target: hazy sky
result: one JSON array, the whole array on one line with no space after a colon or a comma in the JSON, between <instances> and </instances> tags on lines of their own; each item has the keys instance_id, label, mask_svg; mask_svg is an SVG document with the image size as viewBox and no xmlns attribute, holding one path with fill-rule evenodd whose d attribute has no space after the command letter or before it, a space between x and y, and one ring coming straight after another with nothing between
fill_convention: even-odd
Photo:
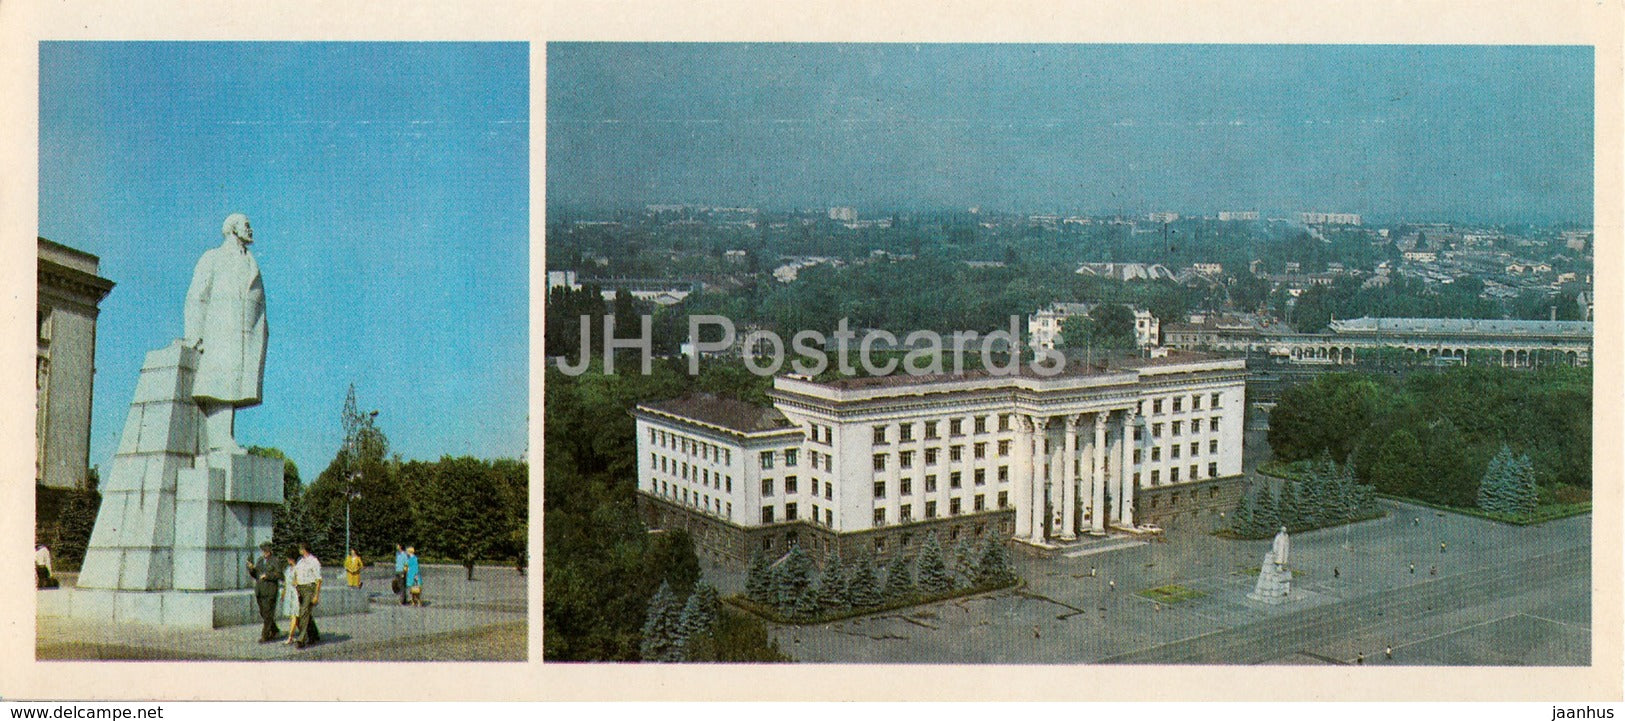
<instances>
[{"instance_id":1,"label":"hazy sky","mask_svg":"<svg viewBox=\"0 0 1625 721\"><path fill-rule=\"evenodd\" d=\"M640 44L550 43L547 47L548 203L601 207L666 202L745 204L776 208L852 205L862 208L980 206L1013 210L1110 211L1164 209L1194 213L1233 209L1345 211L1385 217L1590 222L1592 200L1593 54L1590 47L1045 45Z\"/></svg>"},{"instance_id":2,"label":"hazy sky","mask_svg":"<svg viewBox=\"0 0 1625 721\"><path fill-rule=\"evenodd\" d=\"M221 222L232 211L249 215L267 295L269 334L263 405L238 414L237 439L244 445L280 446L297 462L307 483L328 464L342 439L339 416L347 385L354 381L362 410L379 409L378 423L401 455L432 460L443 454L516 457L525 451L527 402L528 122L528 48L525 44L47 43L41 45L40 236L101 256L101 274L119 284L100 307L90 463L108 469L145 354L181 335L184 298L196 259L221 241Z\"/></svg>"}]
</instances>

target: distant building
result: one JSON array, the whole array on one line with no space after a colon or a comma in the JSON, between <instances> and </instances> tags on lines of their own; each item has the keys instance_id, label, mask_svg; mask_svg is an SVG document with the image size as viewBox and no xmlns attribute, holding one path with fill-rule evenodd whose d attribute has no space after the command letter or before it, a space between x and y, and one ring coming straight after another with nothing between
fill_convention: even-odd
<instances>
[{"instance_id":1,"label":"distant building","mask_svg":"<svg viewBox=\"0 0 1625 721\"><path fill-rule=\"evenodd\" d=\"M577 275L576 271L570 270L550 270L547 274L549 292L553 289L562 287L572 290L578 290L582 287L577 281Z\"/></svg>"},{"instance_id":2,"label":"distant building","mask_svg":"<svg viewBox=\"0 0 1625 721\"><path fill-rule=\"evenodd\" d=\"M857 210L851 207L830 207L828 210L828 218L835 221L842 222L855 222L858 218Z\"/></svg>"},{"instance_id":3,"label":"distant building","mask_svg":"<svg viewBox=\"0 0 1625 721\"><path fill-rule=\"evenodd\" d=\"M1062 339L1061 327L1065 319L1076 316L1088 316L1100 303L1064 303L1058 302L1037 311L1028 318L1029 345L1053 350ZM1136 346L1142 348L1160 345L1160 333L1159 320L1146 309L1128 306L1135 318Z\"/></svg>"},{"instance_id":4,"label":"distant building","mask_svg":"<svg viewBox=\"0 0 1625 721\"><path fill-rule=\"evenodd\" d=\"M95 364L96 326L100 302L111 290L115 283L98 275L99 257L39 237L37 281L36 426L36 483L52 489L80 489L86 487Z\"/></svg>"},{"instance_id":5,"label":"distant building","mask_svg":"<svg viewBox=\"0 0 1625 721\"><path fill-rule=\"evenodd\" d=\"M1260 218L1258 211L1220 211L1218 214L1218 220L1223 222L1236 221L1256 221Z\"/></svg>"},{"instance_id":6,"label":"distant building","mask_svg":"<svg viewBox=\"0 0 1625 721\"><path fill-rule=\"evenodd\" d=\"M1413 250L1403 252L1402 257L1407 261L1421 263L1430 263L1437 262L1438 256L1436 252L1430 251Z\"/></svg>"},{"instance_id":7,"label":"distant building","mask_svg":"<svg viewBox=\"0 0 1625 721\"><path fill-rule=\"evenodd\" d=\"M946 545L988 534L1042 546L1152 523L1170 525L1188 521L1205 529L1240 497L1246 372L1244 362L1187 352L1104 365L1073 365L1056 376L963 374L842 379L825 383L791 375L775 377L768 407L700 393L634 408L638 503L650 528L687 528L700 552L740 564L757 552L773 558L797 544L817 558L912 555L932 532Z\"/></svg>"},{"instance_id":8,"label":"distant building","mask_svg":"<svg viewBox=\"0 0 1625 721\"><path fill-rule=\"evenodd\" d=\"M1195 263L1191 266L1193 271L1200 274L1214 276L1223 274L1223 265L1219 263L1203 262Z\"/></svg>"},{"instance_id":9,"label":"distant building","mask_svg":"<svg viewBox=\"0 0 1625 721\"><path fill-rule=\"evenodd\" d=\"M737 249L735 250L729 250L725 252L724 257L727 262L742 264L747 261L747 251Z\"/></svg>"},{"instance_id":10,"label":"distant building","mask_svg":"<svg viewBox=\"0 0 1625 721\"><path fill-rule=\"evenodd\" d=\"M1178 213L1170 212L1152 212L1147 215L1148 221L1152 223L1161 224L1173 223L1179 220L1180 216Z\"/></svg>"},{"instance_id":11,"label":"distant building","mask_svg":"<svg viewBox=\"0 0 1625 721\"><path fill-rule=\"evenodd\" d=\"M1360 214L1345 213L1303 212L1298 214L1299 222L1305 225L1361 225L1361 218Z\"/></svg>"},{"instance_id":12,"label":"distant building","mask_svg":"<svg viewBox=\"0 0 1625 721\"><path fill-rule=\"evenodd\" d=\"M1490 353L1497 364L1510 367L1532 367L1550 365L1590 366L1592 361L1592 322L1424 318L1363 318L1331 321L1326 333L1297 333L1289 327L1252 319L1230 318L1210 318L1201 324L1168 324L1164 329L1164 344L1175 348L1265 355L1294 363L1317 364L1347 364L1356 362L1356 353L1382 348L1398 349L1421 359L1441 359L1448 362L1467 362L1469 354Z\"/></svg>"},{"instance_id":13,"label":"distant building","mask_svg":"<svg viewBox=\"0 0 1625 721\"><path fill-rule=\"evenodd\" d=\"M1132 280L1173 280L1176 275L1167 268L1160 264L1130 263L1085 263L1079 266L1075 272L1078 274L1112 278L1125 281Z\"/></svg>"}]
</instances>

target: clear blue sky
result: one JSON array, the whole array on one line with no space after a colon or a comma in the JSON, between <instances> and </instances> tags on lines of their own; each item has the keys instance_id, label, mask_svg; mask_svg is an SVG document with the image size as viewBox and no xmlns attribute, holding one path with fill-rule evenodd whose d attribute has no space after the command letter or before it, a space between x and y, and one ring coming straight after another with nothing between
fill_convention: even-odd
<instances>
[{"instance_id":1,"label":"clear blue sky","mask_svg":"<svg viewBox=\"0 0 1625 721\"><path fill-rule=\"evenodd\" d=\"M774 208L852 205L862 208L980 206L1010 210L1114 211L1321 210L1418 219L1590 222L1592 198L1593 51L1588 47L1396 46L631 44L551 43L547 46L549 203L579 206L632 206L657 202L748 204Z\"/></svg>"},{"instance_id":2,"label":"clear blue sky","mask_svg":"<svg viewBox=\"0 0 1625 721\"><path fill-rule=\"evenodd\" d=\"M101 256L101 273L119 284L101 306L90 463L108 470L145 353L181 335L184 295L199 254L221 242L221 221L232 211L250 216L266 290L270 333L263 404L238 415L239 443L280 447L297 462L307 483L329 463L342 438L339 415L347 386L354 382L362 410L379 409L378 424L404 458L436 459L444 454L515 458L527 450L529 49L525 44L359 43L42 43L39 235Z\"/></svg>"}]
</instances>

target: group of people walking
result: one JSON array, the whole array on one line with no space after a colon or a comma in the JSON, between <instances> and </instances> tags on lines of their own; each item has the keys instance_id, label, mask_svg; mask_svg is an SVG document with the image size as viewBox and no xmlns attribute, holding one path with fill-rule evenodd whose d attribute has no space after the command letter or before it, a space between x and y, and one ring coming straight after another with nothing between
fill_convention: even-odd
<instances>
[{"instance_id":1,"label":"group of people walking","mask_svg":"<svg viewBox=\"0 0 1625 721\"><path fill-rule=\"evenodd\" d=\"M300 543L296 551L289 551L280 562L274 556L272 543L260 545L261 556L247 562L248 572L255 582L255 596L263 623L260 644L278 640L301 649L320 642L321 636L313 614L320 601L322 581L320 560L311 552L308 544ZM393 590L399 597L401 605L422 606L422 581L419 561L414 548L397 545ZM351 549L343 564L347 587L358 588L362 587L361 571L365 564L355 549ZM285 638L276 622L279 615L289 620L289 628Z\"/></svg>"},{"instance_id":2,"label":"group of people walking","mask_svg":"<svg viewBox=\"0 0 1625 721\"><path fill-rule=\"evenodd\" d=\"M288 552L280 565L273 556L273 544L265 543L260 545L261 557L248 562L248 572L255 582L255 595L263 622L260 643L268 643L283 637L275 622L279 613L289 619L290 627L284 642L302 648L320 642L320 633L314 618L314 608L319 605L322 580L320 562L306 544L301 543L295 552Z\"/></svg>"}]
</instances>

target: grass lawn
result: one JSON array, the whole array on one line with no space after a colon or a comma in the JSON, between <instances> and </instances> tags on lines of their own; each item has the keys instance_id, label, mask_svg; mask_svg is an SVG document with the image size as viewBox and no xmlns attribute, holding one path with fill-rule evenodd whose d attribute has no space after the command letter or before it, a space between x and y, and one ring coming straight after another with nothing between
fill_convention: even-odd
<instances>
[{"instance_id":1,"label":"grass lawn","mask_svg":"<svg viewBox=\"0 0 1625 721\"><path fill-rule=\"evenodd\" d=\"M1181 585L1173 584L1139 591L1137 595L1166 604L1175 604L1207 596L1205 592L1189 588Z\"/></svg>"}]
</instances>

